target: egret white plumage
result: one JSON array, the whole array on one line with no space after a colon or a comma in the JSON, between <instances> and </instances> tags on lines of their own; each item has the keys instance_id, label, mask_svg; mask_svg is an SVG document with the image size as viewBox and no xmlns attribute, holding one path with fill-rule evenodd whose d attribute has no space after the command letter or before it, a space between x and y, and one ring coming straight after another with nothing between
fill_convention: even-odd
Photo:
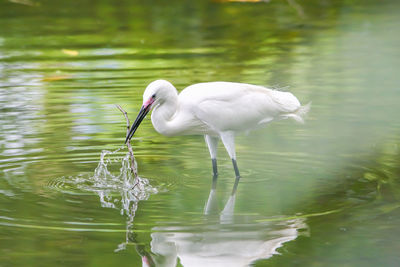
<instances>
[{"instance_id":1,"label":"egret white plumage","mask_svg":"<svg viewBox=\"0 0 400 267\"><path fill-rule=\"evenodd\" d=\"M308 112L310 105L301 106L299 101L292 93L274 90L261 86L242 83L224 82L211 82L194 84L184 89L179 95L175 87L169 82L165 80L156 80L149 84L143 93L143 104L137 117L130 130L125 142L131 139L138 127L149 111L153 109L151 117L152 123L156 131L166 136L181 135L204 135L211 156L214 176L218 176L217 167L217 146L219 139L221 139L232 161L236 177L240 177L239 171L236 160L235 143L235 135L263 126L275 120L292 118L298 122L303 122L303 116Z\"/></svg>"}]
</instances>

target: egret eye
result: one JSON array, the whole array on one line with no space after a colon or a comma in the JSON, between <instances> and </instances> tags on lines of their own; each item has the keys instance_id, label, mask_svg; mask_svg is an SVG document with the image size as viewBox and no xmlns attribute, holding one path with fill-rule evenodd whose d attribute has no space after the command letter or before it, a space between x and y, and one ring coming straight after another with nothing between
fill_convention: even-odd
<instances>
[{"instance_id":1,"label":"egret eye","mask_svg":"<svg viewBox=\"0 0 400 267\"><path fill-rule=\"evenodd\" d=\"M156 94L153 94L152 97L154 100L156 96Z\"/></svg>"}]
</instances>

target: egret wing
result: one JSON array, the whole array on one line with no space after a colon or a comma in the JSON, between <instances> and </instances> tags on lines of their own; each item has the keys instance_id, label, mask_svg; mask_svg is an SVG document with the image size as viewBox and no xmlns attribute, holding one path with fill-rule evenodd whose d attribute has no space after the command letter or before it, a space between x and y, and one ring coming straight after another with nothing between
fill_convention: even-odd
<instances>
[{"instance_id":1,"label":"egret wing","mask_svg":"<svg viewBox=\"0 0 400 267\"><path fill-rule=\"evenodd\" d=\"M271 121L283 114L286 114L295 111L300 105L297 99L291 93L272 90L261 86L240 83L222 82L214 82L210 83L201 83L190 86L183 91L179 96L182 103L186 103L187 107L191 110L192 114L209 127L217 132L231 130L238 131L246 131Z\"/></svg>"},{"instance_id":2,"label":"egret wing","mask_svg":"<svg viewBox=\"0 0 400 267\"><path fill-rule=\"evenodd\" d=\"M258 125L260 121L265 120L272 121L276 113L277 104L264 92L254 92L243 90L235 90L235 92L230 93L222 92L219 94L215 94L213 98L205 98L194 106L194 112L195 116L216 131L226 131L231 130L238 131L246 131Z\"/></svg>"}]
</instances>

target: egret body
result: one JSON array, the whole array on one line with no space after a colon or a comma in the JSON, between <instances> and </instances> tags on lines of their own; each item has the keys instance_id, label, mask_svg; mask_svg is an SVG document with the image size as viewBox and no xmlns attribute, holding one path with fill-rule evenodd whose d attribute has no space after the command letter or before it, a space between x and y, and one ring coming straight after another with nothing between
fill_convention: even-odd
<instances>
[{"instance_id":1,"label":"egret body","mask_svg":"<svg viewBox=\"0 0 400 267\"><path fill-rule=\"evenodd\" d=\"M217 143L221 139L233 163L236 177L241 177L236 161L235 145L234 138L239 132L246 132L263 126L275 120L290 118L303 123L303 115L309 111L309 105L301 106L300 102L293 94L250 84L227 82L211 82L194 84L184 89L179 95L176 89L170 82L163 80L156 80L148 85L143 95L143 104L140 111L127 136L126 142L131 139L140 124L149 111L153 109L151 117L152 123L156 131L166 136L181 135L204 135L211 156L214 176L217 177Z\"/></svg>"}]
</instances>

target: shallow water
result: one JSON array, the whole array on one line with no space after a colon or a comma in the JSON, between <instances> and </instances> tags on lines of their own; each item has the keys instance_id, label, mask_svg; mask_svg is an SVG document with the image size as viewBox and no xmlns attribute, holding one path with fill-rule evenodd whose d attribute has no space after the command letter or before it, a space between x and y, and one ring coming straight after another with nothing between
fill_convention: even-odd
<instances>
[{"instance_id":1,"label":"shallow water","mask_svg":"<svg viewBox=\"0 0 400 267\"><path fill-rule=\"evenodd\" d=\"M192 1L187 3L152 1L144 3L137 1L82 1L75 3L34 0L0 2L0 266L83 266L139 266L143 263L160 266L248 266L290 266L294 265L317 266L397 266L399 259L400 187L399 183L400 165L399 75L400 7L398 1L311 1L298 5L293 1L275 1L255 3ZM219 179L213 191L211 161L202 137L164 137L155 132L149 119L144 121L132 141L141 179L137 188L130 172L123 143L125 134L125 119L114 104L123 106L133 120L141 105L141 94L148 83L159 78L168 79L180 90L192 83L219 80L253 83L292 91L304 104L312 100L312 108L303 126L289 120L277 122L265 128L237 138L238 163L242 176L235 194L231 195L235 180L231 162L223 148L219 147Z\"/></svg>"}]
</instances>

